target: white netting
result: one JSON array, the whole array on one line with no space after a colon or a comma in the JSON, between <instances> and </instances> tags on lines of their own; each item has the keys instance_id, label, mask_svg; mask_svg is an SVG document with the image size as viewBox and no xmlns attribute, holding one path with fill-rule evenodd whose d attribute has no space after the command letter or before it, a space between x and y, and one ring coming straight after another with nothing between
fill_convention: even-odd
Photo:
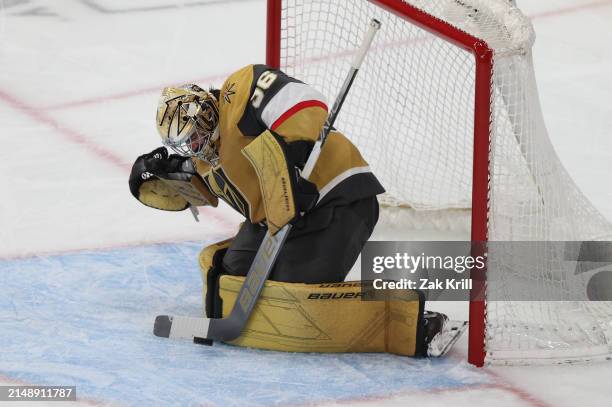
<instances>
[{"instance_id":1,"label":"white netting","mask_svg":"<svg viewBox=\"0 0 612 407\"><path fill-rule=\"evenodd\" d=\"M445 216L461 217L471 206L475 95L475 62L472 54L365 0L284 0L282 6L281 69L324 92L331 104L346 75L349 63L372 16L384 23L344 104L335 126L357 144L387 190L383 203L393 208L395 218L406 216L415 225L423 213L431 223L448 227ZM531 58L534 35L530 21L506 0L414 0L406 2L486 42L494 51L494 70L491 100L490 155L489 240L507 241L611 239L612 228L578 190L560 163L548 138L540 109ZM612 304L604 302L533 302L489 301L487 305L487 358L515 361L549 359L576 360L611 354ZM552 256L546 256L525 275L525 270L508 271L544 287L549 283L566 291L584 290L584 279L570 283ZM504 285L488 287L503 299ZM401 208L411 208L408 215L401 215Z\"/></svg>"}]
</instances>

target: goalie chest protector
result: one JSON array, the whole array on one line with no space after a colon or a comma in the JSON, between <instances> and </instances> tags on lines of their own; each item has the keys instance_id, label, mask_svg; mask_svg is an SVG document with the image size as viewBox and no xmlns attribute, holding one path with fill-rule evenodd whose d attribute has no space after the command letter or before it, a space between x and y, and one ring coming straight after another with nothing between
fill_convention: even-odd
<instances>
[{"instance_id":1,"label":"goalie chest protector","mask_svg":"<svg viewBox=\"0 0 612 407\"><path fill-rule=\"evenodd\" d=\"M315 142L327 117L327 107L321 94L309 86L265 65L248 65L229 76L221 88L219 102L220 164L212 169L202 161L196 160L196 166L212 193L225 201L254 223L259 223L266 218L256 171L242 153L243 149L266 130L271 130L289 143L300 141ZM338 131L332 131L309 180L316 185L320 195L319 204L332 200L342 205L385 192L356 147Z\"/></svg>"}]
</instances>

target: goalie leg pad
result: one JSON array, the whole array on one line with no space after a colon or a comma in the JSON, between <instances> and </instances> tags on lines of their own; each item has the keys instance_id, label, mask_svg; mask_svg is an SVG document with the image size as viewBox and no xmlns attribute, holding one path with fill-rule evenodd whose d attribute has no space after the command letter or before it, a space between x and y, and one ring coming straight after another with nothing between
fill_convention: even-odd
<instances>
[{"instance_id":1,"label":"goalie leg pad","mask_svg":"<svg viewBox=\"0 0 612 407\"><path fill-rule=\"evenodd\" d=\"M260 298L241 336L231 343L235 345L270 350L294 352L387 352L407 356L424 356L426 352L423 317L424 297L420 291L408 292L404 300L362 301L361 282L352 282L313 284L289 283L273 281L267 281ZM204 290L209 316L222 317L230 313L245 277L220 274L219 254L230 244L226 241L203 250L200 256L203 280L207 285Z\"/></svg>"},{"instance_id":2,"label":"goalie leg pad","mask_svg":"<svg viewBox=\"0 0 612 407\"><path fill-rule=\"evenodd\" d=\"M233 239L228 239L216 243L206 247L202 250L199 256L199 261L203 283L203 296L204 314L209 318L222 318L221 298L219 296L218 282L223 270L221 262L226 251Z\"/></svg>"}]
</instances>

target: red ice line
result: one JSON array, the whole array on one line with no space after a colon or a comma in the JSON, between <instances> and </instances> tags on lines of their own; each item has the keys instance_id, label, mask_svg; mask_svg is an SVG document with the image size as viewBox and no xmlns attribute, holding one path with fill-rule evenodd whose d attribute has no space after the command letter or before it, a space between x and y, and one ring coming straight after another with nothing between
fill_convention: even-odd
<instances>
[{"instance_id":1,"label":"red ice line","mask_svg":"<svg viewBox=\"0 0 612 407\"><path fill-rule=\"evenodd\" d=\"M131 166L124 162L120 156L109 150L93 142L84 135L61 124L43 112L43 110L28 105L14 96L0 89L0 99L12 107L28 116L34 121L48 126L55 129L59 133L68 141L72 143L80 146L102 160L106 161L126 172L130 170Z\"/></svg>"},{"instance_id":2,"label":"red ice line","mask_svg":"<svg viewBox=\"0 0 612 407\"><path fill-rule=\"evenodd\" d=\"M489 390L497 390L504 391L513 395L522 401L529 407L555 407L550 404L540 399L521 389L505 383L499 383L496 379L495 383L472 385L454 388L436 388L424 390L419 389L394 393L387 395L354 397L324 401L319 403L306 402L302 404L295 404L287 407L314 407L333 402L335 404L355 405L357 403L372 403L390 401L395 398L405 396L419 396L417 395L430 396L440 394L465 393L470 391Z\"/></svg>"},{"instance_id":3,"label":"red ice line","mask_svg":"<svg viewBox=\"0 0 612 407\"><path fill-rule=\"evenodd\" d=\"M509 383L507 383L507 379L504 378L491 370L487 368L483 368L482 370L489 375L494 378L495 382L493 386L501 390L503 390L513 394L530 406L535 407L553 407L552 405L538 398L534 395L525 390L524 390Z\"/></svg>"},{"instance_id":4,"label":"red ice line","mask_svg":"<svg viewBox=\"0 0 612 407\"><path fill-rule=\"evenodd\" d=\"M589 3L578 5L568 7L554 10L547 11L533 14L529 16L532 20L556 16L578 12L585 10L609 6L612 4L612 0L604 0L600 1L596 1Z\"/></svg>"},{"instance_id":5,"label":"red ice line","mask_svg":"<svg viewBox=\"0 0 612 407\"><path fill-rule=\"evenodd\" d=\"M56 104L51 106L40 108L43 110L56 110L79 107L86 105L95 104L132 97L154 92L159 92L164 86L154 86L115 94L91 98L78 101L69 102L62 104ZM592 9L604 7L612 5L612 0L601 0L588 3L533 14L528 16L531 20L553 17L582 11ZM190 81L190 83L213 83L224 80L230 73L225 73L206 77ZM344 52L344 54L352 54L352 52ZM318 58L313 61L319 60L324 58ZM338 54L343 56L343 53Z\"/></svg>"},{"instance_id":6,"label":"red ice line","mask_svg":"<svg viewBox=\"0 0 612 407\"><path fill-rule=\"evenodd\" d=\"M467 387L451 388L443 388L423 390L414 390L403 392L399 392L383 396L372 396L356 397L334 400L332 401L337 404L350 404L383 401L404 395L413 395L420 394L427 395L438 394L459 393L471 391L486 390L501 390L511 393L531 407L553 407L553 406L539 399L525 391L508 384L499 382L504 379L487 369L483 369L486 373L490 375L495 379L496 383L472 385ZM0 380L9 383L19 386L31 386L35 384L23 380L1 375ZM106 401L101 401L89 398L78 397L77 402L84 403L93 406L112 406ZM289 406L296 407L316 406L318 403L304 402L306 403ZM112 405L119 406L113 403Z\"/></svg>"},{"instance_id":7,"label":"red ice line","mask_svg":"<svg viewBox=\"0 0 612 407\"><path fill-rule=\"evenodd\" d=\"M131 168L131 164L126 163L118 154L99 145L85 135L62 124L54 119L42 109L31 106L22 101L16 97L0 89L0 100L4 101L6 104L28 116L32 121L46 125L54 129L67 141L81 147L100 160L111 164L123 172L128 173ZM209 219L213 219L218 222L224 227L223 231L229 229L232 222L230 218L218 213L214 212L209 208L200 208ZM0 256L0 260L6 260L39 256L44 255L40 252L34 253L23 253L19 255ZM94 249L81 248L79 249L43 253L49 255L77 251L96 250ZM98 250L115 248L113 246L97 247ZM130 92L128 94L134 95L142 91ZM152 244L144 241L137 243L142 244ZM151 242L154 244L163 242Z\"/></svg>"},{"instance_id":8,"label":"red ice line","mask_svg":"<svg viewBox=\"0 0 612 407\"><path fill-rule=\"evenodd\" d=\"M113 250L137 247L173 244L177 244L202 240L202 236L192 236L190 237L182 237L171 241L165 240L141 240L123 243L115 245L111 244L103 246L82 247L59 250L28 252L24 252L17 254L11 254L4 256L0 256L0 261L8 261L29 259L33 258L55 256L88 252L93 252L103 250ZM238 229L234 222L230 222L225 218L221 216L211 208L204 207L199 209L202 214L204 214L207 220L213 219L222 225L222 229L217 230L215 234L215 240L220 240L228 238L236 233Z\"/></svg>"},{"instance_id":9,"label":"red ice line","mask_svg":"<svg viewBox=\"0 0 612 407\"><path fill-rule=\"evenodd\" d=\"M87 105L96 104L138 96L149 93L158 92L165 86L169 86L172 84L166 84L168 85L150 87L136 90L128 91L110 95L91 98L78 101L69 102L62 104L57 104L50 106L40 108L44 110L57 110L69 108L79 107ZM225 74L223 75L218 75L210 76L190 81L188 83L215 83L218 81L224 80L229 74Z\"/></svg>"}]
</instances>

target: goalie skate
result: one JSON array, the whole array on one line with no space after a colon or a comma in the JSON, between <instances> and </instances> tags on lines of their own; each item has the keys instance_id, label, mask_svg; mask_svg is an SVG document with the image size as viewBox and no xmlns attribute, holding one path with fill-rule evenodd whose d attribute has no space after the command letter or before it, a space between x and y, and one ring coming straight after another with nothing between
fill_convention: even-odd
<instances>
[{"instance_id":1,"label":"goalie skate","mask_svg":"<svg viewBox=\"0 0 612 407\"><path fill-rule=\"evenodd\" d=\"M445 355L452 347L461 336L467 327L467 321L462 321L448 320L447 316L440 313L425 311L425 340L427 348L427 357L440 357Z\"/></svg>"}]
</instances>

